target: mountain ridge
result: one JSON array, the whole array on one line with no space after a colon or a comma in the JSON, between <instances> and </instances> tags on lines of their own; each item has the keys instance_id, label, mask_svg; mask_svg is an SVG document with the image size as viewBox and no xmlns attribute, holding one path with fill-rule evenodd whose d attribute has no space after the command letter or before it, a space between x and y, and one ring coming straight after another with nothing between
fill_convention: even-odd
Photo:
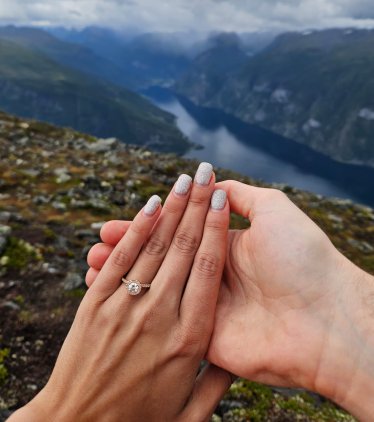
<instances>
[{"instance_id":1,"label":"mountain ridge","mask_svg":"<svg viewBox=\"0 0 374 422\"><path fill-rule=\"evenodd\" d=\"M71 126L79 130L103 137L115 136L128 142L147 145L156 149L182 152L188 149L190 144L176 127L174 116L159 109L144 98L137 94L115 85L96 79L78 71L62 66L40 52L28 49L16 43L0 38L0 107L11 113L38 119L65 126Z\"/></svg>"},{"instance_id":2,"label":"mountain ridge","mask_svg":"<svg viewBox=\"0 0 374 422\"><path fill-rule=\"evenodd\" d=\"M201 93L214 93L203 98L195 95L199 85L197 77L183 78L176 83L175 90L200 105L222 109L246 122L258 125L309 146L339 161L374 166L374 81L372 77L374 73L374 30L355 30L348 29L317 31L306 33L292 33L279 35L275 41L258 54L248 59L246 63L226 76L220 86L202 87ZM210 70L209 64L205 72Z\"/></svg>"},{"instance_id":3,"label":"mountain ridge","mask_svg":"<svg viewBox=\"0 0 374 422\"><path fill-rule=\"evenodd\" d=\"M51 33L40 28L26 27L5 26L0 28L0 39L12 41L26 48L35 50L44 54L56 62L73 69L84 72L96 77L101 78L126 88L134 86L138 83L137 78L128 74L111 60L101 55L97 55L93 50L83 44L76 43L72 41L65 41L58 38Z\"/></svg>"}]
</instances>

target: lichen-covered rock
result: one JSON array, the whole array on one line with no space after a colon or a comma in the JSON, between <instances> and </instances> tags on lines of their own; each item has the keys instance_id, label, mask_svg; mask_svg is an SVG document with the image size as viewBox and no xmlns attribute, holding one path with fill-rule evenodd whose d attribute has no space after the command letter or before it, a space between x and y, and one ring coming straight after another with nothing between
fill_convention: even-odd
<instances>
[{"instance_id":1,"label":"lichen-covered rock","mask_svg":"<svg viewBox=\"0 0 374 422\"><path fill-rule=\"evenodd\" d=\"M82 276L80 274L72 272L68 272L64 280L64 289L70 291L68 290L73 290L79 288L81 288L84 284L84 280Z\"/></svg>"}]
</instances>

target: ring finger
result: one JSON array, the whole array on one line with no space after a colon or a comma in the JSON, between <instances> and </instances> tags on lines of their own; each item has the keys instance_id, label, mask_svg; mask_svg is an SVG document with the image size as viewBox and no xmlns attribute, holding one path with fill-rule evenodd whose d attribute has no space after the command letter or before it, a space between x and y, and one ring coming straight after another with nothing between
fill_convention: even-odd
<instances>
[{"instance_id":1,"label":"ring finger","mask_svg":"<svg viewBox=\"0 0 374 422\"><path fill-rule=\"evenodd\" d=\"M134 265L126 275L126 280L137 280L141 283L151 283L157 272L168 250L176 229L182 217L188 202L192 180L190 176L183 174L178 179L165 202L162 212L149 238L143 247Z\"/></svg>"}]
</instances>

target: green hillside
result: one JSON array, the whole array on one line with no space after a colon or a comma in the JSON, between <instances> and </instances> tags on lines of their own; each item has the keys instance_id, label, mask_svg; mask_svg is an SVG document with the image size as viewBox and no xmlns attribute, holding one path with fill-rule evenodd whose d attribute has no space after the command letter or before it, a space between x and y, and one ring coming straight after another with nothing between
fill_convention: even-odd
<instances>
[{"instance_id":1,"label":"green hillside","mask_svg":"<svg viewBox=\"0 0 374 422\"><path fill-rule=\"evenodd\" d=\"M46 121L65 126L70 126L78 130L90 133L97 136L106 137L114 136L131 143L146 145L159 150L182 152L188 148L189 144L174 124L174 117L170 114L160 110L145 99L136 94L114 85L96 79L80 72L66 68L58 64L43 54L21 46L16 43L0 39L0 108L14 114Z\"/></svg>"},{"instance_id":2,"label":"green hillside","mask_svg":"<svg viewBox=\"0 0 374 422\"><path fill-rule=\"evenodd\" d=\"M7 26L5 27L0 27L0 39L12 41L24 47L43 53L54 61L67 67L87 73L99 78L129 88L133 87L139 82L135 74L130 75L129 71L116 65L113 60L106 59L105 56L95 54L90 48L71 42L62 41L44 30L36 28L24 27Z\"/></svg>"},{"instance_id":3,"label":"green hillside","mask_svg":"<svg viewBox=\"0 0 374 422\"><path fill-rule=\"evenodd\" d=\"M199 100L199 104L221 108L247 122L254 123L307 145L338 160L374 165L374 31L364 30L328 30L301 34L295 33L281 35L265 50L246 61L245 65L228 75L221 86L210 87L213 94ZM178 91L195 100L194 94L196 87L190 82L177 84Z\"/></svg>"}]
</instances>

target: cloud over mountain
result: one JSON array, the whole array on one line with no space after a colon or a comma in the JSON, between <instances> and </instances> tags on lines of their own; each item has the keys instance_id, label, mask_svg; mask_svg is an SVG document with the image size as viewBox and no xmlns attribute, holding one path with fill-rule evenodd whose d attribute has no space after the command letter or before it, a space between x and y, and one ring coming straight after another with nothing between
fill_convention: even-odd
<instances>
[{"instance_id":1,"label":"cloud over mountain","mask_svg":"<svg viewBox=\"0 0 374 422\"><path fill-rule=\"evenodd\" d=\"M151 31L174 31L179 30L202 31L206 30L249 31L271 29L277 30L326 27L331 26L347 26L374 27L374 10L372 0L206 0L53 0L2 0L0 4L0 24L60 25L78 27L97 25L117 28L136 29Z\"/></svg>"}]
</instances>

